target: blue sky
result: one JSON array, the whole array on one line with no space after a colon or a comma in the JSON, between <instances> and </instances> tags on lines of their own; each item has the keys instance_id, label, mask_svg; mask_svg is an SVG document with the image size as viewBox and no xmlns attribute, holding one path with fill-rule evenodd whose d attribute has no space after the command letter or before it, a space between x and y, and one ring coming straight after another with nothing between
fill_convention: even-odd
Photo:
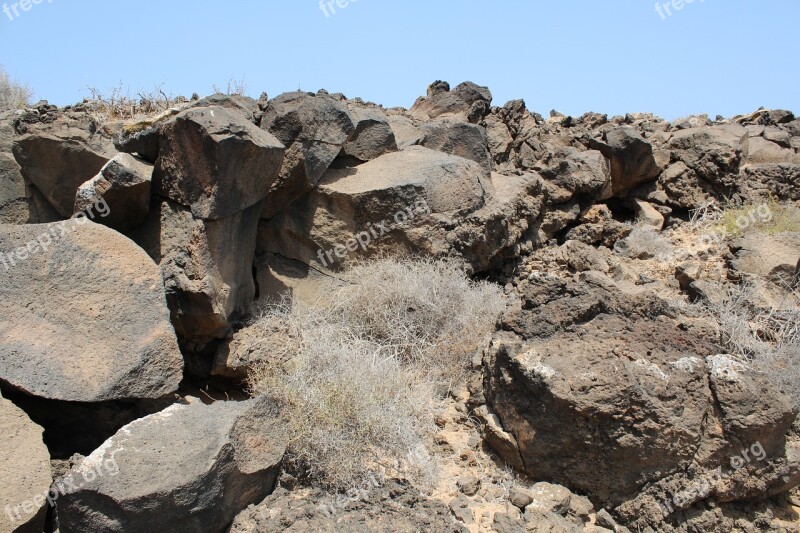
<instances>
[{"instance_id":1,"label":"blue sky","mask_svg":"<svg viewBox=\"0 0 800 533\"><path fill-rule=\"evenodd\" d=\"M38 97L62 105L81 100L90 84L104 91L121 84L131 95L161 83L171 95L209 94L214 84L223 88L230 79L244 79L249 93L256 97L264 90L271 96L300 88L311 92L321 88L391 106L410 106L432 80L443 79L454 85L467 79L491 87L497 106L513 98L524 98L530 109L546 114L552 108L575 115L591 110L611 114L648 110L669 119L702 112L727 116L753 111L760 106L787 108L800 113L800 45L796 28L800 18L800 0L695 0L679 10L662 8L659 16L653 0L358 0L325 15L318 0L43 0L14 16L13 5L21 0L0 0L11 15L0 12L0 62L12 77L28 82Z\"/></svg>"}]
</instances>

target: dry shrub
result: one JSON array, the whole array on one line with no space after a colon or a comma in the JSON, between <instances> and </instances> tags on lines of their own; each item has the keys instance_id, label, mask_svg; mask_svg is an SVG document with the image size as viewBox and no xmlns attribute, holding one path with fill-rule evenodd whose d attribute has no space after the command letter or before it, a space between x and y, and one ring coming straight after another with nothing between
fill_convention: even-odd
<instances>
[{"instance_id":1,"label":"dry shrub","mask_svg":"<svg viewBox=\"0 0 800 533\"><path fill-rule=\"evenodd\" d=\"M177 104L186 101L180 97L173 97L165 93L161 85L156 86L152 91L141 91L136 96L132 96L120 85L105 92L91 86L86 89L91 95L83 102L92 109L99 120L114 119L128 120L152 117L167 111Z\"/></svg>"},{"instance_id":2,"label":"dry shrub","mask_svg":"<svg viewBox=\"0 0 800 533\"><path fill-rule=\"evenodd\" d=\"M757 370L766 374L787 393L791 395L796 404L800 407L800 291L796 288L788 292L785 301L767 310L752 303L757 300L756 286L747 283L729 288L724 298L717 302L705 302L708 316L718 325L722 344L731 354L747 361Z\"/></svg>"},{"instance_id":3,"label":"dry shrub","mask_svg":"<svg viewBox=\"0 0 800 533\"><path fill-rule=\"evenodd\" d=\"M26 85L11 79L4 68L0 67L0 112L9 111L24 108L29 102L33 95L33 91Z\"/></svg>"},{"instance_id":4,"label":"dry shrub","mask_svg":"<svg viewBox=\"0 0 800 533\"><path fill-rule=\"evenodd\" d=\"M350 283L343 287L332 285L333 298L323 308L284 303L265 306L254 319L254 324L264 324L264 332L286 331L285 344L252 369L249 383L254 394L267 395L280 404L291 429L289 465L312 481L336 490L348 490L365 484L372 476L400 475L423 489L434 485L437 464L426 446L436 429L435 419L444 407L445 394L455 375L462 375L476 349L493 330L505 301L501 290L491 285L469 281L459 269L447 263L428 260L383 259L360 265L343 275Z\"/></svg>"},{"instance_id":5,"label":"dry shrub","mask_svg":"<svg viewBox=\"0 0 800 533\"><path fill-rule=\"evenodd\" d=\"M629 236L617 243L615 250L628 256L633 258L646 259L656 258L663 261L667 261L675 255L675 249L666 237L661 232L649 227L634 226Z\"/></svg>"}]
</instances>

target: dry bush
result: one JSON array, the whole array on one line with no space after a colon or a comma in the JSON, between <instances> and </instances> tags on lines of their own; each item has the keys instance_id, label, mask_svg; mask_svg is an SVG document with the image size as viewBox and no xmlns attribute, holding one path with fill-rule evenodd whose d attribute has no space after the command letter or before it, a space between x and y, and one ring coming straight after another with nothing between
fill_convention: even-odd
<instances>
[{"instance_id":1,"label":"dry bush","mask_svg":"<svg viewBox=\"0 0 800 533\"><path fill-rule=\"evenodd\" d=\"M269 396L281 405L292 433L288 461L295 471L328 488L346 491L364 485L372 476L400 475L422 489L434 486L437 464L426 445L436 430L435 419L443 410L446 391L454 372L461 373L483 338L492 333L505 299L499 289L486 284L470 282L456 267L442 262L385 259L357 266L344 276L352 282L344 287L331 285L334 296L325 307L305 307L285 302L266 306L254 317L253 325L263 324L264 332L286 331L285 343L252 369L249 386L254 394Z\"/></svg>"},{"instance_id":2,"label":"dry bush","mask_svg":"<svg viewBox=\"0 0 800 533\"><path fill-rule=\"evenodd\" d=\"M232 96L246 96L246 84L244 76L239 80L233 79L233 78L228 81L226 90L220 89L216 84L212 85L212 90L217 94L224 94Z\"/></svg>"},{"instance_id":3,"label":"dry bush","mask_svg":"<svg viewBox=\"0 0 800 533\"><path fill-rule=\"evenodd\" d=\"M765 309L757 306L753 303L756 299L755 286L747 284L729 287L725 297L717 302L705 302L707 315L718 325L722 344L731 354L749 362L755 369L766 374L786 392L792 396L796 404L800 407L800 291L796 288L787 293L786 301L770 309Z\"/></svg>"},{"instance_id":4,"label":"dry bush","mask_svg":"<svg viewBox=\"0 0 800 533\"><path fill-rule=\"evenodd\" d=\"M792 231L800 231L800 208L790 203L783 203L771 197L762 202L742 205L731 204L719 205L714 202L693 211L691 221L692 227L699 230L708 230L726 237L740 237L749 233L756 233L772 235Z\"/></svg>"},{"instance_id":5,"label":"dry bush","mask_svg":"<svg viewBox=\"0 0 800 533\"><path fill-rule=\"evenodd\" d=\"M647 227L635 226L628 237L617 243L615 250L628 256L634 258L644 259L657 258L662 261L668 261L675 255L675 249L666 237L660 232L653 228Z\"/></svg>"},{"instance_id":6,"label":"dry bush","mask_svg":"<svg viewBox=\"0 0 800 533\"><path fill-rule=\"evenodd\" d=\"M91 86L86 89L91 94L84 102L95 111L99 119L119 119L123 120L138 119L156 116L167 111L176 104L186 100L182 98L176 98L165 93L161 85L156 86L152 91L141 91L134 97L120 85L106 92L101 91Z\"/></svg>"},{"instance_id":7,"label":"dry bush","mask_svg":"<svg viewBox=\"0 0 800 533\"><path fill-rule=\"evenodd\" d=\"M33 96L33 91L26 85L11 79L4 68L0 67L0 112L9 111L24 108Z\"/></svg>"},{"instance_id":8,"label":"dry bush","mask_svg":"<svg viewBox=\"0 0 800 533\"><path fill-rule=\"evenodd\" d=\"M428 259L381 259L376 261L358 264L342 276L350 285L335 292L331 308L343 322L359 336L385 346L391 346L405 362L422 365L441 375L459 380L473 353L478 349L487 333L493 331L497 317L505 306L504 298L496 286L486 283L475 283L465 277L462 270L453 263Z\"/></svg>"}]
</instances>

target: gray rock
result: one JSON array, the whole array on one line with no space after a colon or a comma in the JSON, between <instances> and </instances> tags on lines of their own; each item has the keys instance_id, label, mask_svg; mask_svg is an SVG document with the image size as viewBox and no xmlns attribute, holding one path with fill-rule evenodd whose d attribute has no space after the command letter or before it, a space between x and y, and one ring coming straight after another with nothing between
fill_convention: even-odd
<instances>
[{"instance_id":1,"label":"gray rock","mask_svg":"<svg viewBox=\"0 0 800 533\"><path fill-rule=\"evenodd\" d=\"M250 505L259 502L273 490L287 442L285 430L275 407L263 399L241 402L217 402L208 406L197 401L189 405L176 404L159 413L138 420L126 426L70 471L60 484L70 488L55 501L59 530L63 533L98 531L134 533L156 531L223 532L236 515Z\"/></svg>"},{"instance_id":2,"label":"gray rock","mask_svg":"<svg viewBox=\"0 0 800 533\"><path fill-rule=\"evenodd\" d=\"M355 129L348 142L343 146L342 151L344 155L353 158L359 162L370 161L386 153L397 151L398 148L394 133L383 110L376 107L366 107L356 106L351 104L349 109Z\"/></svg>"},{"instance_id":3,"label":"gray rock","mask_svg":"<svg viewBox=\"0 0 800 533\"><path fill-rule=\"evenodd\" d=\"M160 398L176 390L182 377L183 362L169 318L161 275L157 267L138 246L117 232L83 219L73 219L62 223L20 226L0 225L0 248L3 252L1 269L0 287L5 297L4 312L0 317L0 381L35 397L76 402Z\"/></svg>"},{"instance_id":4,"label":"gray rock","mask_svg":"<svg viewBox=\"0 0 800 533\"><path fill-rule=\"evenodd\" d=\"M99 174L79 187L75 201L75 213L89 212L91 220L121 231L128 230L143 223L149 212L151 185L153 166L129 154L120 154L109 161L101 170ZM107 206L108 213L98 213L91 207L100 205Z\"/></svg>"},{"instance_id":5,"label":"gray rock","mask_svg":"<svg viewBox=\"0 0 800 533\"><path fill-rule=\"evenodd\" d=\"M151 213L146 222L129 233L130 237L145 250L160 267L163 276L172 322L178 335L201 346L213 339L226 337L232 322L245 313L256 296L252 272L258 222L263 203L258 203L243 211L219 220L196 219L187 208L174 202L154 196L151 205ZM199 374L206 374L211 368L197 369Z\"/></svg>"},{"instance_id":6,"label":"gray rock","mask_svg":"<svg viewBox=\"0 0 800 533\"><path fill-rule=\"evenodd\" d=\"M420 145L477 162L484 170L487 176L491 172L492 166L491 156L488 149L488 142L484 128L473 124L463 123L434 122L423 125L423 136Z\"/></svg>"},{"instance_id":7,"label":"gray rock","mask_svg":"<svg viewBox=\"0 0 800 533\"><path fill-rule=\"evenodd\" d=\"M42 428L33 423L24 412L9 401L0 396L0 442L3 452L0 462L0 511L0 531L15 533L41 533L45 526L45 518L47 506L46 498L52 479L50 463L50 455L42 440Z\"/></svg>"},{"instance_id":8,"label":"gray rock","mask_svg":"<svg viewBox=\"0 0 800 533\"><path fill-rule=\"evenodd\" d=\"M287 148L278 180L272 188L269 201L265 205L262 217L266 219L272 218L301 196L314 188L340 153L343 147L357 130L346 104L324 94L315 95L301 92L284 93L269 102L260 120L260 127L275 135Z\"/></svg>"},{"instance_id":9,"label":"gray rock","mask_svg":"<svg viewBox=\"0 0 800 533\"><path fill-rule=\"evenodd\" d=\"M458 486L461 492L467 496L475 496L479 491L481 486L481 482L478 478L473 475L467 475L462 477L458 481Z\"/></svg>"},{"instance_id":10,"label":"gray rock","mask_svg":"<svg viewBox=\"0 0 800 533\"><path fill-rule=\"evenodd\" d=\"M190 208L196 219L219 220L235 215L262 201L278 178L283 158L283 145L272 135L256 127L241 114L221 107L192 108L182 112L159 128L159 153L153 174L154 190L159 194Z\"/></svg>"},{"instance_id":11,"label":"gray rock","mask_svg":"<svg viewBox=\"0 0 800 533\"><path fill-rule=\"evenodd\" d=\"M30 128L28 133L15 138L13 152L22 174L27 181L32 183L61 217L67 218L73 215L76 192L81 185L97 174L100 170L116 153L111 139L98 132L97 124L88 115L76 113L64 115L52 123L38 124Z\"/></svg>"}]
</instances>

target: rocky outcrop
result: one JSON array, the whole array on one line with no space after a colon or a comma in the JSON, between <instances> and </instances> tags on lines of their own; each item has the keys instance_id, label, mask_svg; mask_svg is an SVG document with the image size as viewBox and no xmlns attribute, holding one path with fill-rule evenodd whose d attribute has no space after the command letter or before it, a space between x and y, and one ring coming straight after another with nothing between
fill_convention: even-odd
<instances>
[{"instance_id":1,"label":"rocky outcrop","mask_svg":"<svg viewBox=\"0 0 800 533\"><path fill-rule=\"evenodd\" d=\"M44 530L48 491L52 480L49 453L42 440L42 428L33 423L24 412L9 401L0 396L0 441L4 453L0 459L0 506L4 512L0 514L0 530L13 533L37 533Z\"/></svg>"},{"instance_id":2,"label":"rocky outcrop","mask_svg":"<svg viewBox=\"0 0 800 533\"><path fill-rule=\"evenodd\" d=\"M610 282L598 283L603 275L576 282L548 279L524 283L520 307L507 315L486 359L484 416L489 420L487 439L506 461L536 479L551 480L588 494L597 506L611 508L628 523L651 527L670 517L673 511L663 513L660 504L671 501L671 496L696 484L703 474L728 464L731 458L756 445L764 452L757 460L752 458L722 487L697 492L679 508L712 496L722 501L757 498L756 484L768 492L782 490L789 478L800 478L800 461L787 447L786 436L797 414L792 405L765 377L719 351L717 345L684 329L667 305L653 296L626 297Z\"/></svg>"},{"instance_id":3,"label":"rocky outcrop","mask_svg":"<svg viewBox=\"0 0 800 533\"><path fill-rule=\"evenodd\" d=\"M187 405L176 404L161 412L138 420L126 426L55 483L55 487L69 487L56 500L57 523L61 532L103 531L132 533L153 531L224 532L235 516L249 505L260 501L273 489L286 446L286 437L275 406L263 400L250 400L245 402L218 402L208 406L198 402Z\"/></svg>"}]
</instances>

